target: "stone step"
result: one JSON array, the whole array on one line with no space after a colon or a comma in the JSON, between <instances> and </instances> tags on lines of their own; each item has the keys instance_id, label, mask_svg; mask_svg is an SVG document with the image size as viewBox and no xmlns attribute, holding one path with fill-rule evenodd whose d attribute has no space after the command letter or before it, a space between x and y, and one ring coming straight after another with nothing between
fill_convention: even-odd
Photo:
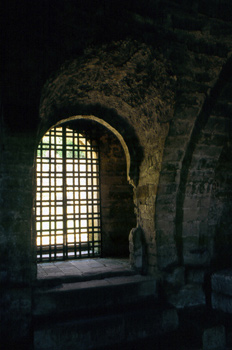
<instances>
[{"instance_id":1,"label":"stone step","mask_svg":"<svg viewBox=\"0 0 232 350\"><path fill-rule=\"evenodd\" d=\"M88 312L93 312L93 310L101 310L102 308L119 307L123 305L134 303L147 298L155 299L157 295L157 283L155 277L147 276L136 275L132 276L127 276L113 277L102 279L82 282L64 283L51 287L36 288L34 292L33 305L34 303L33 311L34 319L37 320L45 317L56 318L60 316L65 317L66 314L69 318L73 314L84 314Z\"/></svg>"},{"instance_id":2,"label":"stone step","mask_svg":"<svg viewBox=\"0 0 232 350\"><path fill-rule=\"evenodd\" d=\"M79 275L76 274L76 270L73 274L65 275L63 276L58 274L56 275L50 275L46 276L38 277L35 283L35 288L46 287L51 287L60 285L63 283L68 283L83 282L95 280L101 280L107 278L125 276L132 276L137 274L137 272L131 268L125 268L123 269L119 267L118 269L110 269L106 270L100 269L99 272L96 272L96 269L94 270L89 269L81 274Z\"/></svg>"},{"instance_id":3,"label":"stone step","mask_svg":"<svg viewBox=\"0 0 232 350\"><path fill-rule=\"evenodd\" d=\"M176 330L178 326L178 316L175 308L166 307L162 307L153 301L141 302L134 305L116 308L109 310L97 315L93 313L82 316L77 315L69 320L57 321L51 322L50 318L43 323L37 326L34 332L34 350L71 350L76 349L80 350L97 349L110 349L116 346L119 350L123 344L128 344L143 340L145 341L150 338L154 339L158 339Z\"/></svg>"},{"instance_id":4,"label":"stone step","mask_svg":"<svg viewBox=\"0 0 232 350\"><path fill-rule=\"evenodd\" d=\"M71 350L75 349L82 350L101 348L110 348L116 344L119 344L119 348L123 344L144 340L150 338L163 337L166 333L174 331L178 326L178 315L174 308L161 305L158 301L157 294L157 283L156 278L149 276L134 275L130 276L110 277L109 278L70 283L62 283L58 285L50 287L37 287L34 292L34 307L33 311L34 337L34 350Z\"/></svg>"}]
</instances>

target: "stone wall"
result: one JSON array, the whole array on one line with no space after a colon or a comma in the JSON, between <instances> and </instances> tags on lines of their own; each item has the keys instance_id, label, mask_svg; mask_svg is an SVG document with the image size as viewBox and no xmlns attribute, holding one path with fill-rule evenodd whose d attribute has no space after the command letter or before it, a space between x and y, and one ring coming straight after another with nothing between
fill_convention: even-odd
<instances>
[{"instance_id":1,"label":"stone wall","mask_svg":"<svg viewBox=\"0 0 232 350\"><path fill-rule=\"evenodd\" d=\"M146 239L148 264L150 272L154 271L157 265L156 254L154 216L155 210L155 201L162 159L163 147L168 130L168 121L173 117L174 89L176 82L175 76L168 74L169 63L165 68L165 59L150 47L134 40L115 42L87 52L82 57L66 64L47 83L44 88L40 108L40 113L43 124L53 123L58 121L62 116L70 116L80 114L85 116L92 115L106 122L119 133L127 145L131 157L130 172L130 179L135 188L135 203L137 218L137 224L142 227Z\"/></svg>"},{"instance_id":2,"label":"stone wall","mask_svg":"<svg viewBox=\"0 0 232 350\"><path fill-rule=\"evenodd\" d=\"M129 257L129 242L128 244L129 233L132 228L136 226L136 218L134 213L133 190L132 186L127 182L126 165L126 160L124 151L118 139L112 133L101 130L100 145L100 159L101 165L100 169L101 187L101 206L102 228L102 256L105 257L110 256L125 257Z\"/></svg>"},{"instance_id":3,"label":"stone wall","mask_svg":"<svg viewBox=\"0 0 232 350\"><path fill-rule=\"evenodd\" d=\"M31 286L36 274L36 266L34 262L33 249L34 244L31 237L31 225L33 198L32 175L32 171L34 152L34 139L26 133L22 133L15 136L3 129L2 135L1 166L1 222L0 237L1 241L0 250L1 262L0 266L1 270L1 332L3 348L5 344L14 344L16 338L19 340L19 345L28 343L28 335L31 334Z\"/></svg>"},{"instance_id":4,"label":"stone wall","mask_svg":"<svg viewBox=\"0 0 232 350\"><path fill-rule=\"evenodd\" d=\"M2 302L3 316L3 336L11 337L12 342L24 341L30 334L31 287L36 275L35 252L35 241L31 233L33 201L33 163L36 140L58 121L77 115L92 115L107 123L116 130L127 147L130 158L129 178L134 187L134 204L137 222L132 224L140 229L144 238L148 274L153 274L157 269L161 271L169 300L179 307L204 303L207 274L218 268L232 266L229 249L231 245L231 94L232 8L230 0L203 1L148 1L146 5L140 1L90 1L80 2L59 0L55 2L20 2L12 0L4 8L3 24L5 41L2 73L1 162L0 192L1 212L1 281L4 286ZM106 211L113 207L115 212L123 198L123 209L132 195L123 179L123 189L112 192L109 176L105 173L107 192L114 197L115 201L108 200ZM108 150L111 160L114 149L120 161L114 164L122 179L121 145L112 143Z\"/></svg>"},{"instance_id":5,"label":"stone wall","mask_svg":"<svg viewBox=\"0 0 232 350\"><path fill-rule=\"evenodd\" d=\"M212 270L219 267L218 260L215 265L215 259L221 259L221 266L231 266L231 261L225 245L230 246L230 222L222 214L223 208L231 206L231 198L229 186L231 175L230 167L228 163L231 153L231 139L230 106L231 96L228 92L231 85L231 60L229 59L222 67L218 80L214 82L209 94L201 97L196 93L194 98L198 105L193 108L179 108L178 98L176 102L176 110L166 142L157 199L156 212L157 244L159 266L163 269L172 269L174 278L176 274L176 265L184 265L184 283L186 287L179 287L179 294L176 298L175 303L182 302L192 295L191 288L193 288L195 296L199 292L199 303L203 302L203 291L198 290L203 286L206 294L206 303L209 290L209 276ZM217 181L222 175L223 179L219 189L215 190ZM172 280L172 286L179 283L179 276ZM168 212L168 223L164 213ZM167 277L167 286L171 278ZM188 131L190 136L186 138ZM176 118L176 113L180 116ZM225 226L222 222L227 222ZM184 296L182 300L181 292Z\"/></svg>"}]
</instances>

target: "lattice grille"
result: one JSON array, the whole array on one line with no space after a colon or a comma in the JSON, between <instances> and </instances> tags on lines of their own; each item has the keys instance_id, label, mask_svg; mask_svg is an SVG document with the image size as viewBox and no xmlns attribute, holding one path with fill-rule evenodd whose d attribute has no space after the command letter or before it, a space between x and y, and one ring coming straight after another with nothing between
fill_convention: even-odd
<instances>
[{"instance_id":1,"label":"lattice grille","mask_svg":"<svg viewBox=\"0 0 232 350\"><path fill-rule=\"evenodd\" d=\"M47 261L99 256L101 252L100 198L99 179L99 155L97 144L85 136L63 126L51 129L45 134L40 143L37 150L36 171L37 182L36 197L36 222L37 244L37 257L38 261Z\"/></svg>"}]
</instances>

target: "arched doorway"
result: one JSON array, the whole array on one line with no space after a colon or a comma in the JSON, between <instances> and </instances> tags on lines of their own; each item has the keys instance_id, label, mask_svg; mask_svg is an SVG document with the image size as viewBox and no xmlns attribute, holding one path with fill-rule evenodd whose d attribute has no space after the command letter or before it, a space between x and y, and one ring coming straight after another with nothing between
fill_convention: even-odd
<instances>
[{"instance_id":1,"label":"arched doorway","mask_svg":"<svg viewBox=\"0 0 232 350\"><path fill-rule=\"evenodd\" d=\"M106 123L93 116L76 116L61 121L56 124L45 133L38 146L36 160L36 186L35 219L37 258L37 262L108 256L129 257L129 252L128 236L130 231L136 224L133 200L133 190L128 181L128 156L126 144L122 145L122 141L116 131L107 127Z\"/></svg>"},{"instance_id":2,"label":"arched doorway","mask_svg":"<svg viewBox=\"0 0 232 350\"><path fill-rule=\"evenodd\" d=\"M36 166L36 216L37 252L37 261L63 260L73 258L89 257L100 256L101 250L100 194L99 179L99 155L97 144L86 134L77 132L69 128L64 124L52 128L44 135L37 149Z\"/></svg>"}]
</instances>

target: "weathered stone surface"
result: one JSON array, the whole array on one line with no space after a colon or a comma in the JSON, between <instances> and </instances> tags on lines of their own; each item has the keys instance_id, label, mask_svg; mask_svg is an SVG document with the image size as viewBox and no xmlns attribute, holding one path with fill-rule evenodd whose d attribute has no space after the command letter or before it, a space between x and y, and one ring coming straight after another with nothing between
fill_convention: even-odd
<instances>
[{"instance_id":1,"label":"weathered stone surface","mask_svg":"<svg viewBox=\"0 0 232 350\"><path fill-rule=\"evenodd\" d=\"M141 340L144 342L151 337L154 341L159 341L159 337L168 336L172 332L176 330L178 326L178 316L176 310L169 308L160 309L153 306L149 308L147 305L134 311L127 310L113 314L100 315L93 317L87 317L80 321L50 323L47 327L38 327L35 332L34 341L34 349L38 350L63 349L72 350L78 343L78 349L82 350L95 348L96 345L101 348L105 347L109 348L117 346L120 348L126 346L131 342L135 343Z\"/></svg>"},{"instance_id":2,"label":"weathered stone surface","mask_svg":"<svg viewBox=\"0 0 232 350\"><path fill-rule=\"evenodd\" d=\"M202 284L203 286L205 275L205 270L203 269L189 269L187 272L187 276L186 278L188 283L195 283Z\"/></svg>"},{"instance_id":3,"label":"weathered stone surface","mask_svg":"<svg viewBox=\"0 0 232 350\"><path fill-rule=\"evenodd\" d=\"M183 258L186 265L191 266L208 266L210 261L210 254L208 248L205 246L199 246L199 222L191 223L191 222L184 226L187 228L188 232L188 236L184 236L183 239ZM193 231L190 230L192 229Z\"/></svg>"},{"instance_id":4,"label":"weathered stone surface","mask_svg":"<svg viewBox=\"0 0 232 350\"><path fill-rule=\"evenodd\" d=\"M232 296L232 269L228 269L226 270L220 271L213 274L211 278L212 290L216 293L224 294L227 295Z\"/></svg>"},{"instance_id":5,"label":"weathered stone surface","mask_svg":"<svg viewBox=\"0 0 232 350\"><path fill-rule=\"evenodd\" d=\"M174 243L172 239L168 242L168 247L167 245L159 246L157 248L157 256L158 266L161 270L164 269L164 270L168 268L170 266L179 264L178 263L178 257L176 247L175 241Z\"/></svg>"},{"instance_id":6,"label":"weathered stone surface","mask_svg":"<svg viewBox=\"0 0 232 350\"><path fill-rule=\"evenodd\" d=\"M145 271L147 267L146 265L147 259L146 254L146 246L144 233L140 226L136 228L135 228L130 231L129 240L130 261L132 266L136 268L137 270L141 272Z\"/></svg>"},{"instance_id":7,"label":"weathered stone surface","mask_svg":"<svg viewBox=\"0 0 232 350\"><path fill-rule=\"evenodd\" d=\"M177 309L168 309L164 311L163 310L162 318L162 322L161 327L166 331L172 331L177 329L179 325L179 321L178 314L176 310Z\"/></svg>"},{"instance_id":8,"label":"weathered stone surface","mask_svg":"<svg viewBox=\"0 0 232 350\"><path fill-rule=\"evenodd\" d=\"M79 1L77 6L76 1L37 2L13 1L5 2L2 19L4 31L0 131L0 254L1 258L0 275L4 284L3 292L33 283L36 271L35 236L31 231L33 224L33 161L39 137L58 121L77 115L93 115L110 124L122 137L129 149L127 157L131 162L129 177L134 185L134 201L137 221L131 227L132 191L122 191L121 162L116 165L114 161L120 154L119 147L107 147L109 141L105 139L107 157L114 163L103 163L108 176L104 178L103 196L108 190L109 198L104 209L104 219L111 217L104 225L105 237L111 241L108 252L121 253L121 249L128 249L127 237L131 228L139 224L144 232L150 272L155 271L156 264L164 271L173 271L176 266L192 266L206 271L209 265L216 269L231 267L232 228L231 213L232 208L231 117L231 77L232 9L230 0L213 0L210 5L207 0L175 1L166 0L160 7L160 0L149 1L144 5L140 0L128 1ZM30 317L24 307L15 310L22 310L17 314L4 301L3 318L7 316L12 323L10 335L17 346L20 339L15 322ZM188 275L186 283L195 281L202 285L202 275ZM182 278L174 277L173 283L181 282ZM120 330L109 334L119 335ZM115 212L116 221L111 220ZM8 329L5 320L3 326Z\"/></svg>"},{"instance_id":9,"label":"weathered stone surface","mask_svg":"<svg viewBox=\"0 0 232 350\"><path fill-rule=\"evenodd\" d=\"M43 316L47 317L51 313L59 315L76 312L77 313L100 310L104 303L104 308L115 306L119 308L125 305L140 301L145 301L147 297L151 298L153 301L157 296L157 287L156 278L149 276L134 275L132 276L123 276L115 277L70 283L64 283L53 287L36 290L34 294L34 305L33 312L34 316Z\"/></svg>"},{"instance_id":10,"label":"weathered stone surface","mask_svg":"<svg viewBox=\"0 0 232 350\"><path fill-rule=\"evenodd\" d=\"M96 123L90 127L96 131L93 131L99 140L99 146L101 166L100 170L101 182L101 196L102 200L101 211L102 247L102 256L123 256L128 257L129 253L128 244L129 231L136 225L136 218L134 213L133 192L133 188L129 184L127 178L127 167L125 155L123 148L117 137Z\"/></svg>"},{"instance_id":11,"label":"weathered stone surface","mask_svg":"<svg viewBox=\"0 0 232 350\"><path fill-rule=\"evenodd\" d=\"M30 337L29 335L31 331L31 311L32 307L31 290L30 288L15 287L13 288L2 288L1 293L0 308L1 306L1 342L4 344L10 344L14 343L17 338L19 342L27 342L30 347Z\"/></svg>"},{"instance_id":12,"label":"weathered stone surface","mask_svg":"<svg viewBox=\"0 0 232 350\"><path fill-rule=\"evenodd\" d=\"M207 329L204 331L202 339L203 343L203 350L217 350L221 349L221 350L225 349L226 343L225 329L224 326L220 325L222 326L216 326L212 328L208 329Z\"/></svg>"},{"instance_id":13,"label":"weathered stone surface","mask_svg":"<svg viewBox=\"0 0 232 350\"><path fill-rule=\"evenodd\" d=\"M213 292L212 295L212 307L217 310L220 310L227 313L232 314L232 297L224 294L221 294Z\"/></svg>"},{"instance_id":14,"label":"weathered stone surface","mask_svg":"<svg viewBox=\"0 0 232 350\"><path fill-rule=\"evenodd\" d=\"M183 267L176 267L170 274L166 273L164 275L165 282L169 284L167 285L170 285L170 287L179 288L184 286L185 282L185 268Z\"/></svg>"},{"instance_id":15,"label":"weathered stone surface","mask_svg":"<svg viewBox=\"0 0 232 350\"><path fill-rule=\"evenodd\" d=\"M197 284L188 284L184 286L176 293L170 293L167 297L169 303L178 309L182 309L182 308L195 306L204 305L205 303L205 295L203 290L201 286Z\"/></svg>"}]
</instances>

